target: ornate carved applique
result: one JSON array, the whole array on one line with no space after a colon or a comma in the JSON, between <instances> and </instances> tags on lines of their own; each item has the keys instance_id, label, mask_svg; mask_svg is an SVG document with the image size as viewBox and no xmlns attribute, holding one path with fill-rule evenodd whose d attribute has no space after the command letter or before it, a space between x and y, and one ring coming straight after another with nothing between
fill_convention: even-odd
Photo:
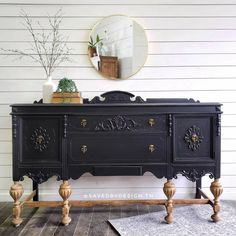
<instances>
[{"instance_id":1,"label":"ornate carved applique","mask_svg":"<svg viewBox=\"0 0 236 236\"><path fill-rule=\"evenodd\" d=\"M115 117L104 120L99 123L95 128L95 130L100 131L122 131L126 130L130 131L134 130L137 126L137 124L134 120L130 119L125 118L127 117L121 116L115 116Z\"/></svg>"},{"instance_id":2,"label":"ornate carved applique","mask_svg":"<svg viewBox=\"0 0 236 236\"><path fill-rule=\"evenodd\" d=\"M33 133L30 138L32 144L34 149L37 151L41 152L47 149L49 143L50 143L51 139L50 135L47 132L47 130L41 127L39 127L33 131Z\"/></svg>"},{"instance_id":3,"label":"ornate carved applique","mask_svg":"<svg viewBox=\"0 0 236 236\"><path fill-rule=\"evenodd\" d=\"M199 148L200 144L202 141L204 137L201 135L201 131L200 128L194 125L192 127L188 128L186 133L184 137L184 139L188 146L188 148L192 150L192 151L196 151Z\"/></svg>"},{"instance_id":4,"label":"ornate carved applique","mask_svg":"<svg viewBox=\"0 0 236 236\"><path fill-rule=\"evenodd\" d=\"M45 174L40 171L37 173L32 173L30 172L25 175L27 176L33 180L35 182L39 184L40 184L46 181L51 177L55 175L57 176L57 179L58 181L62 179L61 178L59 175L51 173L45 173Z\"/></svg>"},{"instance_id":5,"label":"ornate carved applique","mask_svg":"<svg viewBox=\"0 0 236 236\"><path fill-rule=\"evenodd\" d=\"M176 178L177 178L177 174L181 174L187 178L189 180L193 182L194 182L204 176L208 173L210 174L209 176L211 179L215 177L214 176L213 173L205 171L206 170L201 170L203 171L199 172L195 169L194 168L190 170L183 170L177 173L175 177Z\"/></svg>"}]
</instances>

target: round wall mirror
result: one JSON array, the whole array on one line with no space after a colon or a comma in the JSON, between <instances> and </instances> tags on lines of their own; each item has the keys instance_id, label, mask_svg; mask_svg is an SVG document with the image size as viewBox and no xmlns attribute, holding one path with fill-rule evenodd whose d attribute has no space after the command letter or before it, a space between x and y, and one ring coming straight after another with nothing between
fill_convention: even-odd
<instances>
[{"instance_id":1,"label":"round wall mirror","mask_svg":"<svg viewBox=\"0 0 236 236\"><path fill-rule=\"evenodd\" d=\"M107 17L103 19L95 25L90 35L88 46L88 54L92 64L97 71L108 78L115 79L124 79L129 77L135 74L141 69L145 62L147 57L148 51L148 43L145 31L141 26L132 19L126 16L120 15L113 15Z\"/></svg>"}]
</instances>

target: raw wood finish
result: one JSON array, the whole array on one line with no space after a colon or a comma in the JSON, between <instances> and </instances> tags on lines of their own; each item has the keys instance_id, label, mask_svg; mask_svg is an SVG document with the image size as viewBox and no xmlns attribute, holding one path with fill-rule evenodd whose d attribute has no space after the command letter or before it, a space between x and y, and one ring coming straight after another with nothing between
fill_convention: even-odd
<instances>
[{"instance_id":1,"label":"raw wood finish","mask_svg":"<svg viewBox=\"0 0 236 236\"><path fill-rule=\"evenodd\" d=\"M219 215L220 209L219 198L223 191L223 189L219 181L219 179L215 179L211 184L210 189L214 197L214 202L213 209L214 213L211 217L214 222L218 222L220 219Z\"/></svg>"},{"instance_id":2,"label":"raw wood finish","mask_svg":"<svg viewBox=\"0 0 236 236\"><path fill-rule=\"evenodd\" d=\"M23 221L21 217L21 210L22 208L20 203L20 199L23 193L24 192L23 187L19 182L14 182L10 189L10 194L11 196L14 200L13 213L13 217L12 222L16 227L20 225L22 222Z\"/></svg>"},{"instance_id":3,"label":"raw wood finish","mask_svg":"<svg viewBox=\"0 0 236 236\"><path fill-rule=\"evenodd\" d=\"M68 181L63 181L63 182L60 186L59 193L63 200L62 216L62 220L61 221L63 225L68 225L71 221L71 217L70 219L69 214L70 208L69 201L68 199L71 194L72 191Z\"/></svg>"},{"instance_id":4,"label":"raw wood finish","mask_svg":"<svg viewBox=\"0 0 236 236\"><path fill-rule=\"evenodd\" d=\"M36 194L36 190L34 190L30 195L29 193L29 197L28 195L25 200L20 203L20 206L23 207L26 202L28 202L33 199Z\"/></svg>"},{"instance_id":5,"label":"raw wood finish","mask_svg":"<svg viewBox=\"0 0 236 236\"><path fill-rule=\"evenodd\" d=\"M214 201L208 196L209 195L205 193L202 189L198 188L198 190L201 196L205 199L207 199L209 204L213 207L214 203Z\"/></svg>"},{"instance_id":6,"label":"raw wood finish","mask_svg":"<svg viewBox=\"0 0 236 236\"><path fill-rule=\"evenodd\" d=\"M165 205L166 201L165 199L158 199L156 200L99 200L87 201L71 200L70 202L70 206L73 207L90 207L100 205L121 206L136 204L151 205ZM46 207L44 206L50 207L54 207L63 206L63 202L59 201L27 201L29 202L24 202L24 206L27 207ZM213 201L209 199L174 199L172 200L174 205L179 205L198 204L209 204Z\"/></svg>"},{"instance_id":7,"label":"raw wood finish","mask_svg":"<svg viewBox=\"0 0 236 236\"><path fill-rule=\"evenodd\" d=\"M165 204L167 213L167 217L166 215L165 219L168 224L172 223L174 219L173 216L173 202L172 197L174 196L176 189L174 183L173 184L172 180L168 180L164 185L164 186L163 190L166 196L167 196L167 200Z\"/></svg>"}]
</instances>

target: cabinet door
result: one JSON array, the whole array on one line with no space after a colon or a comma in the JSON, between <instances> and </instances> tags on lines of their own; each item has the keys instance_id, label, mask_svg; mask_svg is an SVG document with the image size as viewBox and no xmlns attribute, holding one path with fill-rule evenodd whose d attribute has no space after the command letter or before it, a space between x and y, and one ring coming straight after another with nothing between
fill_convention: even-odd
<instances>
[{"instance_id":1,"label":"cabinet door","mask_svg":"<svg viewBox=\"0 0 236 236\"><path fill-rule=\"evenodd\" d=\"M201 115L195 116L182 115L180 116L175 116L173 121L174 125L173 148L173 162L193 162L197 163L206 162L210 162L214 161L213 150L214 138L213 117L209 116L199 116Z\"/></svg>"},{"instance_id":2,"label":"cabinet door","mask_svg":"<svg viewBox=\"0 0 236 236\"><path fill-rule=\"evenodd\" d=\"M50 116L25 116L21 117L20 124L20 130L21 128L20 137L21 148L20 151L20 163L25 164L29 163L32 164L37 163L44 164L42 163L49 164L59 164L61 161L62 150L61 152L62 133L61 129L62 125L62 120L60 117Z\"/></svg>"}]
</instances>

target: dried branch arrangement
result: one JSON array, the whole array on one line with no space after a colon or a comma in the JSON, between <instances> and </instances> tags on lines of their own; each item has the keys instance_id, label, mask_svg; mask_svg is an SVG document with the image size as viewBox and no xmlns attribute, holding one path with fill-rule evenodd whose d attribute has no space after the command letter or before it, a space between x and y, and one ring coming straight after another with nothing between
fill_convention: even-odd
<instances>
[{"instance_id":1,"label":"dried branch arrangement","mask_svg":"<svg viewBox=\"0 0 236 236\"><path fill-rule=\"evenodd\" d=\"M39 21L36 22L39 28L37 30L33 28L34 23L28 14L22 11L20 15L24 20L23 26L24 25L32 37L33 41L30 43L30 48L23 51L16 49L5 49L1 48L1 50L9 53L13 53L19 55L18 59L22 59L24 57L29 57L35 62L39 63L43 68L47 76L47 77L51 76L56 67L60 65L61 63L71 61L70 56L72 49L67 46L67 39L61 34L60 29L60 25L63 18L62 14L62 10L60 8L53 17L48 16L48 20L50 28L51 29L47 30L41 25Z\"/></svg>"}]
</instances>

